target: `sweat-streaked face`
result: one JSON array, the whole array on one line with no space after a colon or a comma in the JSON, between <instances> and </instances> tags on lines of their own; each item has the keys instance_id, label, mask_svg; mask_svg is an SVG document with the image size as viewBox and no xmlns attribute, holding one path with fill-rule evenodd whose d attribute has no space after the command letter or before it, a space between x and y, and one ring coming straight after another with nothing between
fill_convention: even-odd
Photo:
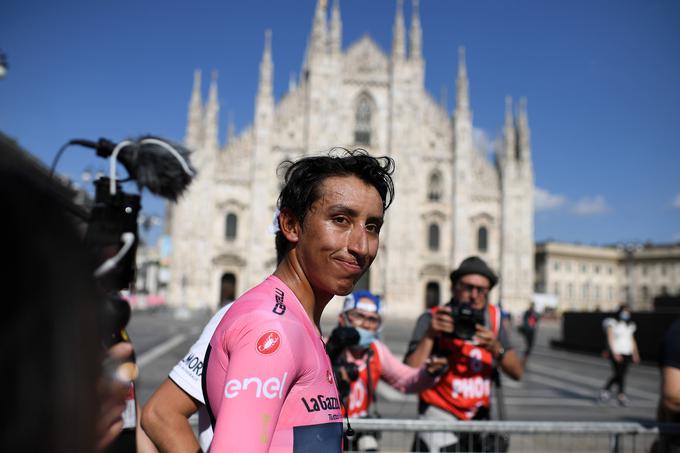
<instances>
[{"instance_id":1,"label":"sweat-streaked face","mask_svg":"<svg viewBox=\"0 0 680 453\"><path fill-rule=\"evenodd\" d=\"M383 210L382 199L375 188L355 176L333 176L325 179L320 186L321 197L312 204L304 219L296 248L299 261L307 279L317 295L346 295L351 292L355 284L371 265L377 253L379 242L379 235L383 220Z\"/></svg>"}]
</instances>

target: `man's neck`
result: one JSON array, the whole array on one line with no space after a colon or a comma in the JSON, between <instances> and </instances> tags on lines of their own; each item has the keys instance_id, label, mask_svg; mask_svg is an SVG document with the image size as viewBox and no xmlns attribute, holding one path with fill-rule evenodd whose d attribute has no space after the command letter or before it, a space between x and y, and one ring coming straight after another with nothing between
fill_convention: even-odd
<instances>
[{"instance_id":1,"label":"man's neck","mask_svg":"<svg viewBox=\"0 0 680 453\"><path fill-rule=\"evenodd\" d=\"M321 335L320 322L323 311L326 306L333 296L328 294L315 292L307 278L294 254L294 250L285 255L287 256L279 263L273 275L277 277L287 285L295 295L302 305L304 310Z\"/></svg>"}]
</instances>

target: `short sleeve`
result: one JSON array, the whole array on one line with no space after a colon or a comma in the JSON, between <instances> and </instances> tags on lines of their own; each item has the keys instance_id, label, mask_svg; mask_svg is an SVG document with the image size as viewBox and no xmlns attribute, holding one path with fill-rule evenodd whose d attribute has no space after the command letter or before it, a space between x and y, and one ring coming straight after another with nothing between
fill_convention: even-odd
<instances>
[{"instance_id":1,"label":"short sleeve","mask_svg":"<svg viewBox=\"0 0 680 453\"><path fill-rule=\"evenodd\" d=\"M508 333L507 333L503 323L501 323L499 327L498 337L497 338L500 343L505 350L509 350L514 348L513 347L512 343L510 340Z\"/></svg>"},{"instance_id":2,"label":"short sleeve","mask_svg":"<svg viewBox=\"0 0 680 453\"><path fill-rule=\"evenodd\" d=\"M430 312L424 312L418 319L414 328L411 339L409 343L406 355L407 356L414 352L420 342L425 336L429 327L431 322L432 316Z\"/></svg>"}]
</instances>

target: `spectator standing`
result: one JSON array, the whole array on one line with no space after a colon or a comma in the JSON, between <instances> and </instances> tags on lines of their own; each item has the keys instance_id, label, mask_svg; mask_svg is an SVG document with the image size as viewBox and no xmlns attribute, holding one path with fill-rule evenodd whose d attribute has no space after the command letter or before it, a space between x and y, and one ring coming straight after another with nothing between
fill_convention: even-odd
<instances>
[{"instance_id":1,"label":"spectator standing","mask_svg":"<svg viewBox=\"0 0 680 453\"><path fill-rule=\"evenodd\" d=\"M620 406L628 406L629 400L625 393L625 379L631 362L637 364L640 360L636 341L634 335L636 328L636 324L632 321L630 308L626 304L622 304L619 308L614 318L610 317L603 320L603 326L606 336L607 350L612 368L612 375L601 390L598 398L599 402L606 402L610 400L612 396L610 390L616 384L618 392L616 398Z\"/></svg>"},{"instance_id":2,"label":"spectator standing","mask_svg":"<svg viewBox=\"0 0 680 453\"><path fill-rule=\"evenodd\" d=\"M527 360L533 348L535 337L538 327L540 316L536 310L534 302L531 302L528 309L523 313L521 329L521 332L525 340L525 345L524 360Z\"/></svg>"}]
</instances>

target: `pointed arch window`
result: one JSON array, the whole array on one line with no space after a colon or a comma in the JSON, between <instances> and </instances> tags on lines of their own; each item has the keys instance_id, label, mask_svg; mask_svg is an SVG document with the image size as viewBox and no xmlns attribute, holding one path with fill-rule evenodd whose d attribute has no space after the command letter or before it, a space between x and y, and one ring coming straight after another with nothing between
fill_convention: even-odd
<instances>
[{"instance_id":1,"label":"pointed arch window","mask_svg":"<svg viewBox=\"0 0 680 453\"><path fill-rule=\"evenodd\" d=\"M237 216L233 213L227 214L225 223L226 225L225 229L225 233L226 239L231 241L236 239L237 234L238 220Z\"/></svg>"},{"instance_id":2,"label":"pointed arch window","mask_svg":"<svg viewBox=\"0 0 680 453\"><path fill-rule=\"evenodd\" d=\"M439 226L435 223L431 223L428 228L428 246L429 250L434 251L439 250L440 244L440 233Z\"/></svg>"},{"instance_id":3,"label":"pointed arch window","mask_svg":"<svg viewBox=\"0 0 680 453\"><path fill-rule=\"evenodd\" d=\"M477 237L477 247L479 252L484 253L488 252L488 231L485 226L481 226L478 230Z\"/></svg>"},{"instance_id":4,"label":"pointed arch window","mask_svg":"<svg viewBox=\"0 0 680 453\"><path fill-rule=\"evenodd\" d=\"M440 286L438 282L431 281L426 284L425 301L426 309L438 306L440 303Z\"/></svg>"},{"instance_id":5,"label":"pointed arch window","mask_svg":"<svg viewBox=\"0 0 680 453\"><path fill-rule=\"evenodd\" d=\"M428 201L435 202L441 201L442 195L442 177L440 171L433 171L430 176L428 186L428 193L427 195Z\"/></svg>"},{"instance_id":6,"label":"pointed arch window","mask_svg":"<svg viewBox=\"0 0 680 453\"><path fill-rule=\"evenodd\" d=\"M222 307L227 304L235 300L236 296L236 276L232 273L226 273L222 275L221 282L220 294L219 299L219 306Z\"/></svg>"},{"instance_id":7,"label":"pointed arch window","mask_svg":"<svg viewBox=\"0 0 680 453\"><path fill-rule=\"evenodd\" d=\"M354 140L355 144L364 145L371 145L372 120L373 108L371 100L368 96L364 95L359 99L355 114L355 123Z\"/></svg>"}]
</instances>

